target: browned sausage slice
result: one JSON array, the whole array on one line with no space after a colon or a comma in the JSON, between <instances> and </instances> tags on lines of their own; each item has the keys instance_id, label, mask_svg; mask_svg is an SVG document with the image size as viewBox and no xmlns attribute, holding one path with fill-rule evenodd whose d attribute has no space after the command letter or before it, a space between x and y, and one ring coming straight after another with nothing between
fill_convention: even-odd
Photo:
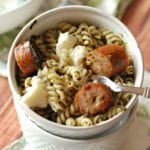
<instances>
[{"instance_id":1,"label":"browned sausage slice","mask_svg":"<svg viewBox=\"0 0 150 150\"><path fill-rule=\"evenodd\" d=\"M101 47L97 49L96 50L99 55L99 53L105 56L107 56L107 57L110 61L112 65L112 70L111 75L116 75L114 74L120 73L125 71L129 63L128 55L127 54L124 48L120 46L113 44L108 44L108 45Z\"/></svg>"},{"instance_id":2,"label":"browned sausage slice","mask_svg":"<svg viewBox=\"0 0 150 150\"><path fill-rule=\"evenodd\" d=\"M77 93L75 97L75 104L79 110L82 114L93 115L106 111L111 105L112 103L112 93L110 89L105 85L101 83L89 83L85 85L84 85Z\"/></svg>"},{"instance_id":3,"label":"browned sausage slice","mask_svg":"<svg viewBox=\"0 0 150 150\"><path fill-rule=\"evenodd\" d=\"M14 52L16 61L20 70L21 70L23 74L27 76L33 74L37 69L37 65L35 55L29 41L27 41L23 43L18 45L15 49Z\"/></svg>"},{"instance_id":4,"label":"browned sausage slice","mask_svg":"<svg viewBox=\"0 0 150 150\"><path fill-rule=\"evenodd\" d=\"M86 60L87 64L94 73L97 74L110 77L112 72L112 65L109 59L104 55L100 53L96 53L98 52L95 50L94 50L89 53L88 54L86 58Z\"/></svg>"},{"instance_id":5,"label":"browned sausage slice","mask_svg":"<svg viewBox=\"0 0 150 150\"><path fill-rule=\"evenodd\" d=\"M125 49L120 46L113 44L109 44L104 46L98 48L98 49L91 51L88 55L86 59L92 62L90 65L91 70L96 74L108 76L109 77L125 71L129 63L128 55L127 54L125 50Z\"/></svg>"}]
</instances>

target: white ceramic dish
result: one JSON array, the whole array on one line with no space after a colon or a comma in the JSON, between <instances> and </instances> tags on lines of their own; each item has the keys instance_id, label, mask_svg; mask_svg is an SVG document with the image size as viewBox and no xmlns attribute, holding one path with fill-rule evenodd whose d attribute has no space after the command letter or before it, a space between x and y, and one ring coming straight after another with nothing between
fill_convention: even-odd
<instances>
[{"instance_id":1,"label":"white ceramic dish","mask_svg":"<svg viewBox=\"0 0 150 150\"><path fill-rule=\"evenodd\" d=\"M17 5L11 9L0 13L0 34L4 33L13 29L18 26L22 24L35 14L35 13L41 5L43 2L43 0L27 0L25 1L24 1Z\"/></svg>"},{"instance_id":2,"label":"white ceramic dish","mask_svg":"<svg viewBox=\"0 0 150 150\"><path fill-rule=\"evenodd\" d=\"M130 32L119 20L114 17L107 14L106 13L94 8L83 6L68 6L54 9L44 13L35 18L24 27L17 37L12 45L9 56L8 61L8 77L10 86L13 93L14 99L20 106L24 112L24 113L28 115L32 121L45 130L54 134L64 137L77 138L81 138L90 137L105 131L110 128L117 123L124 117L128 114L133 107L137 101L137 97L138 96L134 95L126 107L127 111L118 114L112 118L99 124L93 126L87 127L70 127L63 125L58 124L47 120L34 112L20 101L20 95L17 86L15 76L15 61L13 53L14 48L16 44L26 40L29 37L34 34L39 34L49 28L53 27L57 24L62 21L69 21L74 23L83 22L87 22L95 24L95 25L104 27L109 29L116 33L121 33L124 39L127 43L127 49L131 51L129 52L133 59L135 66L135 86L140 87L142 83L143 77L143 62L140 50L134 38Z\"/></svg>"},{"instance_id":3,"label":"white ceramic dish","mask_svg":"<svg viewBox=\"0 0 150 150\"><path fill-rule=\"evenodd\" d=\"M18 105L17 103L16 106L19 115L21 126L22 132L23 130L23 135L27 141L28 145L26 149L39 150L118 150L123 149L120 147L126 137L127 133L128 133L127 130L130 129L130 126L133 121L134 120L137 108L137 102L130 114L117 123L113 128L104 133L88 139L75 139L63 138L52 134L48 132L47 132L39 127L26 116Z\"/></svg>"}]
</instances>

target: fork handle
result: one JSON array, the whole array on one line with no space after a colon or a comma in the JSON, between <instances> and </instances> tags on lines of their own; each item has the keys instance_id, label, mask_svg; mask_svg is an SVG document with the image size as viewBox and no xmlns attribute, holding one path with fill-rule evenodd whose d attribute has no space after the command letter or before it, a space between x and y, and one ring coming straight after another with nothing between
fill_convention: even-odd
<instances>
[{"instance_id":1,"label":"fork handle","mask_svg":"<svg viewBox=\"0 0 150 150\"><path fill-rule=\"evenodd\" d=\"M143 93L143 97L150 98L150 88L148 87L144 87L143 90L144 88Z\"/></svg>"},{"instance_id":2,"label":"fork handle","mask_svg":"<svg viewBox=\"0 0 150 150\"><path fill-rule=\"evenodd\" d=\"M139 95L141 95L146 98L150 98L150 87L145 87L141 88L137 87L132 87L122 86L121 90L125 92L135 93Z\"/></svg>"}]
</instances>

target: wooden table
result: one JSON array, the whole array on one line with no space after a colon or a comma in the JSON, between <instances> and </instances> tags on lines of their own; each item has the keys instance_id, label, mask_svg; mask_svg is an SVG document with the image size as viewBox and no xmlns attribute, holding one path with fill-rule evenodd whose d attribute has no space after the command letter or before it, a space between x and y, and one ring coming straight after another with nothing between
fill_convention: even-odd
<instances>
[{"instance_id":1,"label":"wooden table","mask_svg":"<svg viewBox=\"0 0 150 150\"><path fill-rule=\"evenodd\" d=\"M134 0L128 8L122 20L125 23L136 38L142 50L144 61L145 69L150 70L150 60L149 62L150 56L150 0ZM8 82L9 81L5 78L0 77L0 149L13 141L22 135L19 125L16 113L12 99L12 94L9 87Z\"/></svg>"}]
</instances>

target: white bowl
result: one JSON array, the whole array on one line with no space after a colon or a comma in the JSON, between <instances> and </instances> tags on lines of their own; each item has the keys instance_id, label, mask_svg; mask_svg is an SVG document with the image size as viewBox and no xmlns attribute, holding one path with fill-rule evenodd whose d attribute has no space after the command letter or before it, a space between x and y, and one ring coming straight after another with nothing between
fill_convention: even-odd
<instances>
[{"instance_id":1,"label":"white bowl","mask_svg":"<svg viewBox=\"0 0 150 150\"><path fill-rule=\"evenodd\" d=\"M129 52L133 59L135 67L135 86L140 87L142 83L143 77L143 62L140 50L134 38L130 32L125 26L124 24L114 17L109 15L102 11L97 9L85 6L67 6L65 7L57 8L44 13L35 18L24 27L17 37L13 43L9 54L8 63L8 72L9 72L8 76L10 87L13 93L14 99L20 106L23 110L25 114L29 116L32 121L45 130L54 134L65 137L76 138L81 138L90 137L105 131L110 128L117 123L124 117L128 114L137 101L137 97L135 94L126 106L127 110L118 114L112 118L105 121L100 124L88 127L70 127L63 125L58 124L54 122L48 120L40 116L34 112L28 107L20 101L20 94L18 90L15 75L15 65L16 65L13 52L16 45L21 42L24 41L32 35L36 33L37 35L44 31L51 27L56 26L59 22L64 21L69 21L74 23L81 22L88 22L94 24L98 26L104 27L109 29L116 33L120 33L123 35L124 39L127 43L127 49L131 51ZM32 29L29 27L32 26Z\"/></svg>"},{"instance_id":2,"label":"white bowl","mask_svg":"<svg viewBox=\"0 0 150 150\"><path fill-rule=\"evenodd\" d=\"M19 4L14 8L10 10L6 11L0 13L0 34L1 34L13 29L18 26L22 24L35 14L35 13L41 5L43 2L43 0L27 0Z\"/></svg>"},{"instance_id":3,"label":"white bowl","mask_svg":"<svg viewBox=\"0 0 150 150\"><path fill-rule=\"evenodd\" d=\"M47 132L39 127L26 116L20 108L16 102L16 106L19 116L20 120L21 128L23 132L23 136L24 136L28 144L28 145L27 149L38 150L118 150L122 149L121 146L124 141L126 137L131 124L134 120L137 108L137 102L136 104L129 115L124 118L120 121L113 127L109 130L103 133L91 138L85 139L75 139L63 138Z\"/></svg>"}]
</instances>

